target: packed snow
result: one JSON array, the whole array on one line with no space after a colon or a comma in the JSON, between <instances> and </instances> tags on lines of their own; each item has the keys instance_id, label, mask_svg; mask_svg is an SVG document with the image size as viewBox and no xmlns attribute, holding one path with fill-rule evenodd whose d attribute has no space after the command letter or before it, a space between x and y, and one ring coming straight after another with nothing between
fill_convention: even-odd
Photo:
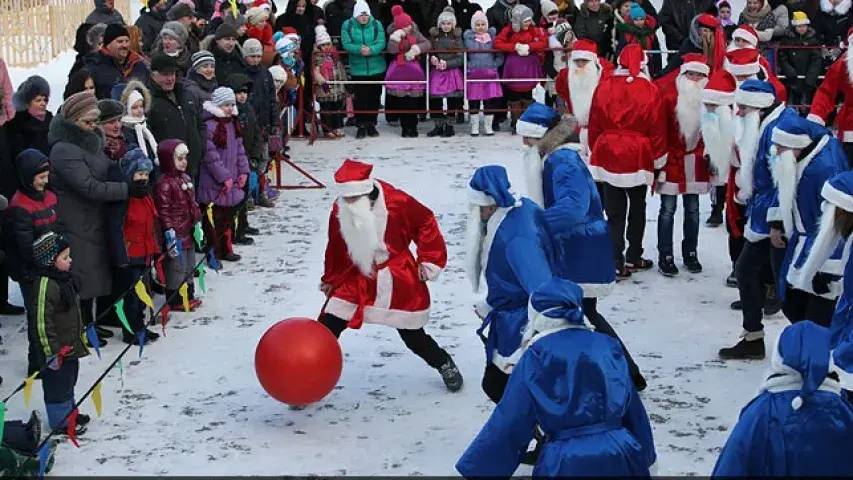
<instances>
[{"instance_id":1,"label":"packed snow","mask_svg":"<svg viewBox=\"0 0 853 480\"><path fill-rule=\"evenodd\" d=\"M449 265L432 287L432 321L427 329L454 357L467 382L461 393L447 393L437 372L407 350L393 329L372 325L342 334L345 367L339 385L327 398L299 412L268 397L256 380L253 364L254 347L265 330L284 317L317 316L324 298L317 288L322 270L328 212L334 199L330 190L284 190L275 208L251 211L250 222L262 231L253 246L237 248L244 260L226 265L219 275L209 272L203 306L196 313L172 313L166 337L145 347L141 360L135 347L123 359L123 375L115 368L103 382L104 416L94 419L77 450L68 441L60 446L52 475L453 475L456 460L494 408L479 386L485 362L482 344L475 332L480 322L471 309L476 299L464 275L464 243L467 212L465 186L476 166L491 163L505 164L517 189L523 191L520 138L501 133L494 137L471 138L461 133L450 139L404 139L380 122L380 139L291 142L293 159L328 185L344 156L375 164L374 175L406 190L435 211L449 248ZM717 358L717 349L732 344L740 332L740 314L728 308L738 291L723 286L730 269L725 228L701 228L699 253L705 272L668 279L653 271L637 274L599 302L600 310L617 329L649 381L649 387L641 395L653 426L660 475L708 475L741 409L754 394L768 361L723 362ZM7 395L26 375L26 323L23 317L3 317L0 372ZM50 108L56 110L74 54L70 52L35 70L10 69L15 86L35 72L47 77L53 89ZM125 345L113 339L99 360L94 354L82 360L77 395L85 392ZM8 403L6 419L26 418L30 408L43 409L40 382L35 382L29 409L20 393ZM659 204L657 196L649 198L645 255L656 260L656 221ZM787 323L781 313L765 320L769 344ZM12 302L20 304L20 295L14 282L10 289ZM707 196L702 199L702 221L711 210ZM286 171L286 181L306 183L292 171ZM678 245L681 216L679 208L674 241ZM80 410L94 415L90 400ZM516 474L530 474L530 468L522 466Z\"/></svg>"}]
</instances>

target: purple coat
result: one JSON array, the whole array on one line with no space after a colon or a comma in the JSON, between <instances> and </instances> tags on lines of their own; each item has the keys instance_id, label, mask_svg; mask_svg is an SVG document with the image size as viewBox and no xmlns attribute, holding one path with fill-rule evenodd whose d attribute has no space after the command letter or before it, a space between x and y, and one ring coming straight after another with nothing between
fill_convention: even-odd
<instances>
[{"instance_id":1,"label":"purple coat","mask_svg":"<svg viewBox=\"0 0 853 480\"><path fill-rule=\"evenodd\" d=\"M218 149L213 142L214 134L218 121L215 119L224 117L224 112L208 100L203 104L206 127L206 150L200 171L199 186L197 193L197 201L205 204L212 203L218 206L234 206L240 203L244 197L243 189L237 185L237 179L240 174L249 174L249 163L243 145L242 139L237 137L233 121L226 124L227 134L227 145L225 149ZM233 180L233 186L227 193L223 193L227 179ZM236 110L234 116L236 122Z\"/></svg>"}]
</instances>

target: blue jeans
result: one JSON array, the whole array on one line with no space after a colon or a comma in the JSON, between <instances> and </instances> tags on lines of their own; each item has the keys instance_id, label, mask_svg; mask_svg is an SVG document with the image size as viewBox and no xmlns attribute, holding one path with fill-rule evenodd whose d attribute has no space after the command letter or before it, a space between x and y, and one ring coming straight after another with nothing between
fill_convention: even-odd
<instances>
[{"instance_id":1,"label":"blue jeans","mask_svg":"<svg viewBox=\"0 0 853 480\"><path fill-rule=\"evenodd\" d=\"M78 359L65 359L58 370L54 370L48 367L41 373L44 400L50 428L54 429L66 426L65 417L75 406L74 389L77 382L79 367Z\"/></svg>"},{"instance_id":2,"label":"blue jeans","mask_svg":"<svg viewBox=\"0 0 853 480\"><path fill-rule=\"evenodd\" d=\"M673 239L674 217L677 207L678 195L661 195L661 204L658 219L658 249L660 257L673 256ZM684 210L682 256L696 252L698 243L699 221L699 194L682 194Z\"/></svg>"}]
</instances>

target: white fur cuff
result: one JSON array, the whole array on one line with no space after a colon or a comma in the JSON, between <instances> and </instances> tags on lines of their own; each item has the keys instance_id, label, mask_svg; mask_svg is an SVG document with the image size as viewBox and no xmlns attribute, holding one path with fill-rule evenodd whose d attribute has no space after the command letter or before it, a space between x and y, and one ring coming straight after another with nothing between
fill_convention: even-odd
<instances>
[{"instance_id":1,"label":"white fur cuff","mask_svg":"<svg viewBox=\"0 0 853 480\"><path fill-rule=\"evenodd\" d=\"M726 60L725 69L734 76L738 76L753 75L757 74L760 70L760 66L759 62L755 62L750 64L733 64Z\"/></svg>"},{"instance_id":2,"label":"white fur cuff","mask_svg":"<svg viewBox=\"0 0 853 480\"><path fill-rule=\"evenodd\" d=\"M537 138L538 139L543 137L547 133L548 129L540 125L520 120L518 120L516 124L516 130L517 134L523 137Z\"/></svg>"},{"instance_id":3,"label":"white fur cuff","mask_svg":"<svg viewBox=\"0 0 853 480\"><path fill-rule=\"evenodd\" d=\"M824 185L821 192L822 197L827 201L848 212L853 212L853 196L837 189L827 182Z\"/></svg>"},{"instance_id":4,"label":"white fur cuff","mask_svg":"<svg viewBox=\"0 0 853 480\"><path fill-rule=\"evenodd\" d=\"M808 135L802 134L792 134L782 130L781 131L778 127L773 129L772 136L772 143L785 147L795 149L803 149L807 147L812 143L812 139Z\"/></svg>"},{"instance_id":5,"label":"white fur cuff","mask_svg":"<svg viewBox=\"0 0 853 480\"><path fill-rule=\"evenodd\" d=\"M428 262L423 262L419 264L421 269L423 270L428 281L432 281L436 280L441 273L442 269L436 265Z\"/></svg>"},{"instance_id":6,"label":"white fur cuff","mask_svg":"<svg viewBox=\"0 0 853 480\"><path fill-rule=\"evenodd\" d=\"M468 199L470 204L477 206L492 206L496 205L495 200L490 196L483 192L473 189L469 184L467 191Z\"/></svg>"}]
</instances>

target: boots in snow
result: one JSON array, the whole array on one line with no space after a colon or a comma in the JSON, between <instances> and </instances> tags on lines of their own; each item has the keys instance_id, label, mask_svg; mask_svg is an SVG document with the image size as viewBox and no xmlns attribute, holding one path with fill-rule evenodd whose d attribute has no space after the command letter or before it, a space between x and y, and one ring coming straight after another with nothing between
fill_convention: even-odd
<instances>
[{"instance_id":1,"label":"boots in snow","mask_svg":"<svg viewBox=\"0 0 853 480\"><path fill-rule=\"evenodd\" d=\"M522 101L508 101L507 103L509 110L510 108L512 134L515 135L517 134L516 129L516 125L517 121L520 117L524 110Z\"/></svg>"},{"instance_id":2,"label":"boots in snow","mask_svg":"<svg viewBox=\"0 0 853 480\"><path fill-rule=\"evenodd\" d=\"M358 126L356 135L356 139L363 139L367 137L367 130L365 126Z\"/></svg>"},{"instance_id":3,"label":"boots in snow","mask_svg":"<svg viewBox=\"0 0 853 480\"><path fill-rule=\"evenodd\" d=\"M233 252L233 247L232 240L233 230L229 228L224 233L222 241L221 257L218 259L222 260L234 262L238 261L242 258L240 255Z\"/></svg>"},{"instance_id":4,"label":"boots in snow","mask_svg":"<svg viewBox=\"0 0 853 480\"><path fill-rule=\"evenodd\" d=\"M734 271L732 271L726 280L726 286L732 288L737 288L738 286L738 282Z\"/></svg>"},{"instance_id":5,"label":"boots in snow","mask_svg":"<svg viewBox=\"0 0 853 480\"><path fill-rule=\"evenodd\" d=\"M734 346L729 348L724 348L719 350L719 356L724 359L765 359L764 331L750 332L744 331L741 336L741 340Z\"/></svg>"},{"instance_id":6,"label":"boots in snow","mask_svg":"<svg viewBox=\"0 0 853 480\"><path fill-rule=\"evenodd\" d=\"M493 115L485 115L483 121L484 135L489 136L493 136L495 131L494 124L494 120Z\"/></svg>"},{"instance_id":7,"label":"boots in snow","mask_svg":"<svg viewBox=\"0 0 853 480\"><path fill-rule=\"evenodd\" d=\"M445 124L446 119L442 118L436 118L434 121L434 127L431 131L427 133L427 137L433 138L431 137L443 136Z\"/></svg>"},{"instance_id":8,"label":"boots in snow","mask_svg":"<svg viewBox=\"0 0 853 480\"><path fill-rule=\"evenodd\" d=\"M452 358L448 355L447 361L438 368L447 389L452 392L457 392L462 388L463 382L463 378L458 368Z\"/></svg>"},{"instance_id":9,"label":"boots in snow","mask_svg":"<svg viewBox=\"0 0 853 480\"><path fill-rule=\"evenodd\" d=\"M654 265L654 262L647 259L641 258L635 261L625 261L625 268L629 271L633 272L651 269Z\"/></svg>"},{"instance_id":10,"label":"boots in snow","mask_svg":"<svg viewBox=\"0 0 853 480\"><path fill-rule=\"evenodd\" d=\"M447 138L455 136L455 127L450 124L445 124L442 132L441 135L442 138Z\"/></svg>"},{"instance_id":11,"label":"boots in snow","mask_svg":"<svg viewBox=\"0 0 853 480\"><path fill-rule=\"evenodd\" d=\"M658 265L660 273L668 277L673 277L678 275L679 271L674 261L674 257L671 255L659 258L659 265Z\"/></svg>"},{"instance_id":12,"label":"boots in snow","mask_svg":"<svg viewBox=\"0 0 853 480\"><path fill-rule=\"evenodd\" d=\"M479 136L480 132L480 115L472 113L470 116L470 136Z\"/></svg>"},{"instance_id":13,"label":"boots in snow","mask_svg":"<svg viewBox=\"0 0 853 480\"><path fill-rule=\"evenodd\" d=\"M370 137L378 137L379 135L375 125L371 124L366 126L367 135Z\"/></svg>"},{"instance_id":14,"label":"boots in snow","mask_svg":"<svg viewBox=\"0 0 853 480\"><path fill-rule=\"evenodd\" d=\"M701 273L703 269L701 264L698 260L697 252L689 252L684 257L684 265L687 270L691 273Z\"/></svg>"},{"instance_id":15,"label":"boots in snow","mask_svg":"<svg viewBox=\"0 0 853 480\"><path fill-rule=\"evenodd\" d=\"M712 207L712 211L709 217L706 222L706 226L714 228L722 225L723 221L722 212L723 214L723 208L722 204L714 204Z\"/></svg>"},{"instance_id":16,"label":"boots in snow","mask_svg":"<svg viewBox=\"0 0 853 480\"><path fill-rule=\"evenodd\" d=\"M122 341L127 344L138 346L139 344L139 339L137 335L132 335L125 331L123 332ZM160 334L147 329L145 329L145 343L147 344L155 341L160 338Z\"/></svg>"},{"instance_id":17,"label":"boots in snow","mask_svg":"<svg viewBox=\"0 0 853 480\"><path fill-rule=\"evenodd\" d=\"M732 310L741 311L742 309L742 304L741 300L738 300L731 302L730 307Z\"/></svg>"},{"instance_id":18,"label":"boots in snow","mask_svg":"<svg viewBox=\"0 0 853 480\"><path fill-rule=\"evenodd\" d=\"M778 297L777 290L775 285L770 285L766 287L766 292L765 301L763 309L763 314L766 316L770 316L774 315L779 312L782 308L782 303Z\"/></svg>"},{"instance_id":19,"label":"boots in snow","mask_svg":"<svg viewBox=\"0 0 853 480\"><path fill-rule=\"evenodd\" d=\"M195 297L195 288L194 283L188 283L188 295L190 307L191 312L195 310L202 305L202 300Z\"/></svg>"},{"instance_id":20,"label":"boots in snow","mask_svg":"<svg viewBox=\"0 0 853 480\"><path fill-rule=\"evenodd\" d=\"M250 235L256 235L260 234L260 230L254 227L252 227L247 224L244 230L245 234Z\"/></svg>"}]
</instances>

